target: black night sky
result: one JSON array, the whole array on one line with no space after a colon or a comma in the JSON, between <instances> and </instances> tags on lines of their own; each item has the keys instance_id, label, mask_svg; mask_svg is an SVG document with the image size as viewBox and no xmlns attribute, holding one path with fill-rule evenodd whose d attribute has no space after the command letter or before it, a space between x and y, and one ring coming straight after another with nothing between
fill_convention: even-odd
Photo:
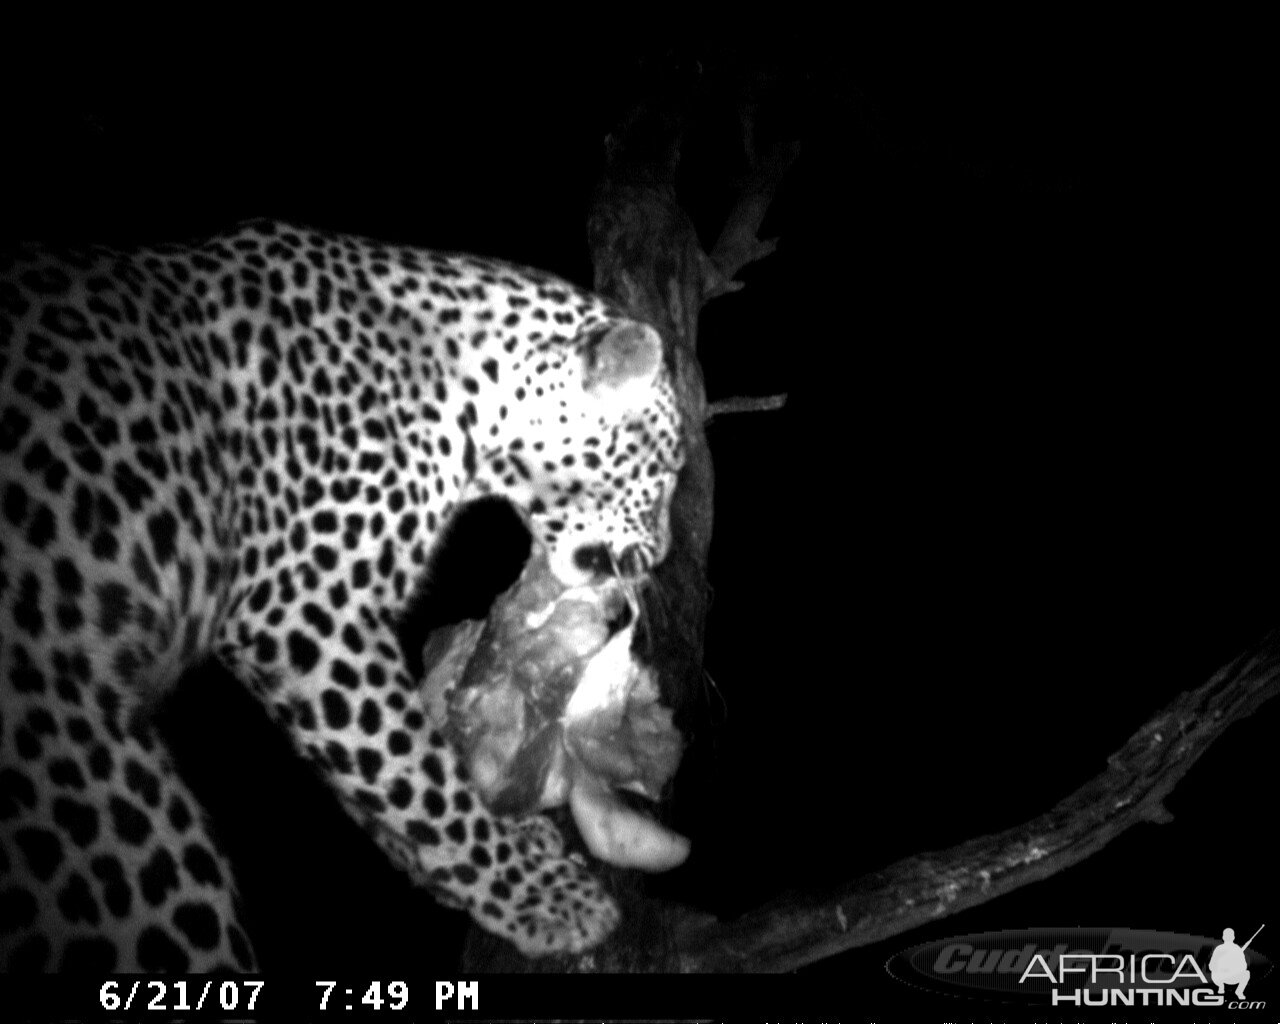
<instances>
[{"instance_id":1,"label":"black night sky","mask_svg":"<svg viewBox=\"0 0 1280 1024\"><path fill-rule=\"evenodd\" d=\"M802 152L764 227L782 245L703 315L700 341L710 397L789 392L785 411L724 419L709 428L718 477L707 666L714 724L699 736L698 778L683 780L676 810L696 850L670 891L722 913L1014 824L1038 814L1096 773L1148 716L1280 623L1280 531L1271 486L1277 450L1275 328L1264 299L1261 149L1272 121L1246 28L1097 45L1069 44L1047 28L960 46L953 37L826 25L732 33L562 40L512 33L500 45L435 37L418 25L262 45L183 42L118 67L53 47L8 75L3 236L111 241L183 239L256 215L531 263L589 284L584 221L603 136L667 48L704 73L680 187L708 246L731 198L737 166L731 84L785 82L769 106L769 131L801 138ZM347 819L232 680L211 671L192 679L164 716L233 856L260 958L268 971L438 972L458 948L462 922L403 881ZM1086 864L935 926L811 969L814 985L860 986L846 1013L910 998L881 968L894 951L941 935L1046 925L1127 925L1209 934L1280 920L1269 847L1278 707L1229 732L1173 795L1171 825L1136 828Z\"/></svg>"}]
</instances>

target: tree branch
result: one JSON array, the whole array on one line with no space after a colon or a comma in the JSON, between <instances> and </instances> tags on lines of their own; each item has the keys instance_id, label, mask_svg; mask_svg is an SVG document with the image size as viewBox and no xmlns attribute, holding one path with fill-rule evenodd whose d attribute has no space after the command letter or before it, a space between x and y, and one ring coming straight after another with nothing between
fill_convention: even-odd
<instances>
[{"instance_id":1,"label":"tree branch","mask_svg":"<svg viewBox=\"0 0 1280 1024\"><path fill-rule=\"evenodd\" d=\"M756 156L746 120L744 124L744 146L748 151L751 171L739 187L738 197L709 256L707 282L704 288L704 301L739 290L744 284L732 279L746 266L770 255L777 249L778 239L759 239L758 234L779 185L799 154L799 142L790 142L775 146L763 157Z\"/></svg>"},{"instance_id":2,"label":"tree branch","mask_svg":"<svg viewBox=\"0 0 1280 1024\"><path fill-rule=\"evenodd\" d=\"M1047 878L1099 851L1127 829L1142 822L1165 823L1172 819L1163 802L1177 783L1231 724L1244 719L1280 692L1280 628L1220 670L1200 688L1183 693L1141 727L1108 762L1107 769L1039 817L1003 832L971 840L943 851L913 856L823 894L788 894L732 922L720 923L691 912L676 925L678 961L673 969L688 972L786 972L853 948L864 946L983 903L1028 884Z\"/></svg>"}]
</instances>

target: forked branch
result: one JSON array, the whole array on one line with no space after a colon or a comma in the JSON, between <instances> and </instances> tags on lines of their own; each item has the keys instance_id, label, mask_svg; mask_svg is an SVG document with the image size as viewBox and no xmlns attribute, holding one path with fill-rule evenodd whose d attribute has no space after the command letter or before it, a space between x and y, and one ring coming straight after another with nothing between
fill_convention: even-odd
<instances>
[{"instance_id":1,"label":"forked branch","mask_svg":"<svg viewBox=\"0 0 1280 1024\"><path fill-rule=\"evenodd\" d=\"M776 145L765 154L758 154L754 151L753 134L744 126L744 147L747 151L750 168L748 174L740 184L737 199L709 255L710 271L704 294L706 300L742 289L743 283L733 279L743 268L772 254L777 249L778 239L760 239L759 232L779 186L801 151L798 142L789 142ZM744 125L749 127L750 120L744 120Z\"/></svg>"}]
</instances>

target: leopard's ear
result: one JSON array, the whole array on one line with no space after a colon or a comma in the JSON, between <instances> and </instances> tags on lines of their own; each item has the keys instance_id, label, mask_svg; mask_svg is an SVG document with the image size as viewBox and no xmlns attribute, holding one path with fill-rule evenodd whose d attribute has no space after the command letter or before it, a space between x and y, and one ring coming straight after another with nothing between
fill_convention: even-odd
<instances>
[{"instance_id":1,"label":"leopard's ear","mask_svg":"<svg viewBox=\"0 0 1280 1024\"><path fill-rule=\"evenodd\" d=\"M663 357L662 337L652 326L636 321L617 321L593 333L582 350L584 387L587 392L601 398L620 397L633 389L648 387L661 372Z\"/></svg>"}]
</instances>

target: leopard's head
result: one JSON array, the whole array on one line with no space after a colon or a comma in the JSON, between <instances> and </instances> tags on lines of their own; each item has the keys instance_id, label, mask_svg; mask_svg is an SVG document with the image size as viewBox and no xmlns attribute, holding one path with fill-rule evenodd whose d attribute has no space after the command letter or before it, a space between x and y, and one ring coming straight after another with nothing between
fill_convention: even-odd
<instances>
[{"instance_id":1,"label":"leopard's head","mask_svg":"<svg viewBox=\"0 0 1280 1024\"><path fill-rule=\"evenodd\" d=\"M571 338L529 352L515 370L516 394L480 452L474 482L480 492L504 495L523 511L536 538L546 546L552 572L568 586L588 582L610 575L639 576L665 558L670 546L669 508L684 458L681 418L671 373L664 356L661 336L650 325L628 320L610 320Z\"/></svg>"}]
</instances>

